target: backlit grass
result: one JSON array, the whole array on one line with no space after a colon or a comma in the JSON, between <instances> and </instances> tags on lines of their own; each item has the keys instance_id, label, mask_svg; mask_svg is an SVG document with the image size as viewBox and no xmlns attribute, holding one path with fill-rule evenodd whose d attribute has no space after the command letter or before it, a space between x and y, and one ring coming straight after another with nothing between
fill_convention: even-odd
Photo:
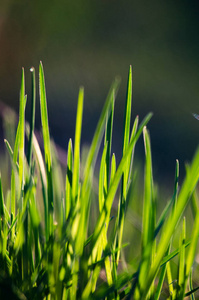
<instances>
[{"instance_id":1,"label":"backlit grass","mask_svg":"<svg viewBox=\"0 0 199 300\"><path fill-rule=\"evenodd\" d=\"M63 178L55 146L51 140L49 132L48 115L44 73L42 63L39 65L39 89L43 150L36 137L34 128L35 120L36 91L35 70L31 67L32 85L32 95L27 97L25 93L25 77L23 68L20 93L19 119L13 149L8 141L4 140L10 159L10 188L4 190L0 179L0 297L14 299L167 299L183 299L187 294L194 300L194 294L198 287L193 281L192 273L198 267L195 260L199 233L199 216L196 187L199 177L199 150L195 155L192 162L187 168L186 176L180 190L178 186L179 164L177 160L173 194L159 217L156 211L158 197L153 178L150 138L147 125L153 115L149 113L140 124L138 115L132 123L131 116L132 92L132 69L129 70L125 108L123 136L123 151L121 161L116 164L116 158L112 151L112 136L114 117L114 109L119 83L117 79L112 84L103 108L84 164L81 161L81 137L84 99L84 88L80 87L78 99L74 141L68 140L66 170ZM145 167L143 183L143 190L139 192L143 197L143 207L140 236L141 244L134 263L125 259L124 247L131 249L138 241L128 244L128 235L131 236L131 230L124 236L125 223L129 203L135 184L134 152L137 141L143 135L145 154ZM92 217L94 172L97 158L100 163L97 189L98 208L95 224L91 224ZM191 236L187 236L186 225L188 221L185 216L181 222L187 203L190 203L194 223ZM25 114L27 100L31 102L31 118L26 123ZM180 226L179 246L175 248L173 241L175 232ZM103 143L102 157L99 157L99 147ZM171 264L175 257L176 273ZM113 202L116 215L112 216ZM135 197L135 193L132 201L141 201Z\"/></svg>"}]
</instances>

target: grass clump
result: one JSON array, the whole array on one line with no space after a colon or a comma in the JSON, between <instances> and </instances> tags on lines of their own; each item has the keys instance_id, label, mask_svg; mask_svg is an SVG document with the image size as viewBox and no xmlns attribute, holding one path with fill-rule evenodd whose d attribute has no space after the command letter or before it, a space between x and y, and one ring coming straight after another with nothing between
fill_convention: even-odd
<instances>
[{"instance_id":1,"label":"grass clump","mask_svg":"<svg viewBox=\"0 0 199 300\"><path fill-rule=\"evenodd\" d=\"M192 268L196 254L199 231L199 213L197 205L196 188L199 177L199 151L197 151L192 163L187 169L187 174L180 190L178 193L179 164L177 160L173 195L158 219L156 213L157 199L153 179L150 139L146 126L153 114L149 113L140 124L137 116L131 128L132 78L132 71L130 66L128 81L124 120L123 153L120 163L116 167L116 159L111 150L115 99L119 84L118 79L113 82L100 116L81 176L80 171L81 137L84 95L84 89L80 87L78 99L74 147L71 138L68 143L66 176L63 180L55 149L50 138L48 120L46 93L43 66L40 62L39 71L39 89L41 118L44 152L43 156L34 131L36 94L35 69L31 69L32 79L31 116L29 124L25 122L25 113L26 103L24 70L22 70L20 97L19 120L13 149L6 139L5 143L11 160L11 170L10 189L5 193L0 182L0 296L15 299L164 299L164 285L168 286L169 299L181 299L190 295L194 300L194 293L199 287L193 287L192 276ZM124 261L123 248L123 236L129 193L133 185L134 171L133 163L135 146L142 133L144 138L145 158L144 192L142 222L141 247L136 268L128 262L121 271L120 260ZM98 215L95 224L91 224L92 190L95 164L104 135L104 143L100 165L98 189ZM173 247L173 235L178 226L188 202L193 206L194 224L191 237L186 238L186 219L184 219L178 248ZM120 188L116 217L112 220L111 212L116 193ZM171 261L177 257L176 268L177 272L173 272ZM25 151L25 132L27 137L27 151ZM60 184L61 180L65 182L64 190Z\"/></svg>"}]
</instances>

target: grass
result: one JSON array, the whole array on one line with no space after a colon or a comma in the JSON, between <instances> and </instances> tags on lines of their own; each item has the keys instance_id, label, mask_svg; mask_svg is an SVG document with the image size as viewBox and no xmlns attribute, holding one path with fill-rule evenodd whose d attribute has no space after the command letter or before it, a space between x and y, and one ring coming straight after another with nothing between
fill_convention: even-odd
<instances>
[{"instance_id":1,"label":"grass","mask_svg":"<svg viewBox=\"0 0 199 300\"><path fill-rule=\"evenodd\" d=\"M178 186L179 174L179 162L176 160L176 170L173 194L161 214L157 213L157 191L153 179L151 146L149 133L146 127L153 114L148 114L140 124L138 115L132 123L131 116L132 92L132 70L130 66L127 88L123 136L123 152L121 160L117 166L115 156L112 152L112 137L115 100L119 86L117 78L112 84L101 114L84 165L81 161L81 137L84 96L84 89L80 87L78 99L74 146L71 138L68 143L65 178L63 178L55 146L50 138L44 73L42 63L39 65L39 88L41 119L43 142L43 155L34 132L36 96L35 69L31 68L32 79L31 116L28 124L25 120L25 113L27 98L25 94L25 78L23 68L20 93L19 118L13 150L8 140L4 140L10 159L10 187L5 192L0 178L0 297L16 299L164 299L182 299L186 296L195 299L194 295L199 287L192 279L197 276L196 254L199 231L199 214L196 188L199 177L199 150L195 155L191 164L187 166L186 176L180 190ZM126 218L132 193L136 188L134 160L135 145L142 134L144 139L145 159L144 186L140 193L143 197L142 228L140 235L141 245L135 263L126 260L124 246L130 252L136 241L131 244L126 243L131 237L130 231L124 235ZM101 160L98 179L98 211L93 225L93 181L95 174L96 159ZM182 218L188 203L192 209L193 226L190 233L187 237L186 217ZM175 234L180 227L179 245L176 247L174 242ZM104 138L102 157L99 159L99 149ZM117 213L113 219L113 205ZM134 196L131 201L141 201ZM172 265L175 260L175 269Z\"/></svg>"}]
</instances>

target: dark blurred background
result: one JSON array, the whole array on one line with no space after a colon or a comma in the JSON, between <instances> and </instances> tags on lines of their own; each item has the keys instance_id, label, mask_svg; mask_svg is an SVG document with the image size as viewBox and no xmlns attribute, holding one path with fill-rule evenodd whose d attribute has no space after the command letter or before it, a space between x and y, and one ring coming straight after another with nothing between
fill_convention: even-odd
<instances>
[{"instance_id":1,"label":"dark blurred background","mask_svg":"<svg viewBox=\"0 0 199 300\"><path fill-rule=\"evenodd\" d=\"M161 177L165 180L174 177L175 163L177 157L180 161L182 175L184 171L184 162L191 160L199 141L199 121L193 118L192 112L199 113L199 2L195 0L179 1L164 0L146 1L135 1L131 0L119 1L108 0L98 1L90 0L84 1L50 0L46 1L36 0L2 0L0 6L0 100L18 111L21 74L21 66L25 67L26 85L26 92L30 93L30 67L34 66L38 72L39 60L43 61L46 82L50 129L55 142L66 149L69 137L74 137L77 97L80 84L85 87L85 99L83 123L82 143L90 143L103 105L110 86L116 75L120 76L122 80L119 92L116 100L113 145L113 149L119 162L122 149L122 139L123 119L127 80L129 65L133 65L133 106L132 117L139 115L141 120L151 110L154 115L148 126L150 130L155 178ZM136 156L139 161L143 152L142 140L137 147ZM39 100L37 106L37 128L40 128L39 105Z\"/></svg>"}]
</instances>

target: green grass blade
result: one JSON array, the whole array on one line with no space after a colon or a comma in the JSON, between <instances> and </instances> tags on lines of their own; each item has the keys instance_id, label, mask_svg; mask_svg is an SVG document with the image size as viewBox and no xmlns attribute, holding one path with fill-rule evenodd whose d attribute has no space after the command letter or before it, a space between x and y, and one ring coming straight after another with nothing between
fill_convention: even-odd
<instances>
[{"instance_id":1,"label":"green grass blade","mask_svg":"<svg viewBox=\"0 0 199 300\"><path fill-rule=\"evenodd\" d=\"M146 157L145 176L145 193L144 198L143 215L142 220L143 218L143 230L142 247L143 251L147 245L152 242L154 233L153 230L154 230L152 221L153 219L153 213L152 209L153 209L152 203L153 191L153 187L152 168L151 151L149 135L146 128L145 126L143 132L144 137L145 153Z\"/></svg>"},{"instance_id":2,"label":"green grass blade","mask_svg":"<svg viewBox=\"0 0 199 300\"><path fill-rule=\"evenodd\" d=\"M51 235L53 231L53 209L54 205L53 194L52 171L52 162L50 144L50 138L48 121L47 106L45 83L43 67L42 63L40 61L39 70L39 79L40 103L41 117L42 127L44 146L45 160L47 171L47 183L48 205L47 209L48 219L48 231L49 235Z\"/></svg>"},{"instance_id":3,"label":"green grass blade","mask_svg":"<svg viewBox=\"0 0 199 300\"><path fill-rule=\"evenodd\" d=\"M78 101L77 111L76 122L75 136L74 151L74 165L73 169L72 188L72 194L73 202L75 203L77 200L79 186L79 182L80 162L80 146L81 134L82 122L83 110L84 90L83 88L80 88L79 92Z\"/></svg>"},{"instance_id":4,"label":"green grass blade","mask_svg":"<svg viewBox=\"0 0 199 300\"><path fill-rule=\"evenodd\" d=\"M184 216L183 221L183 223L182 236L180 241L181 245L180 244L179 262L178 279L178 295L179 299L183 299L184 294L185 290L185 282L186 284L185 277L185 248L186 230L186 220Z\"/></svg>"},{"instance_id":5,"label":"green grass blade","mask_svg":"<svg viewBox=\"0 0 199 300\"><path fill-rule=\"evenodd\" d=\"M27 157L28 165L31 166L32 153L33 141L33 136L35 124L35 115L36 97L36 89L35 70L33 67L30 69L32 76L32 90L31 107L31 111L30 128L30 133L29 137L28 150Z\"/></svg>"},{"instance_id":6,"label":"green grass blade","mask_svg":"<svg viewBox=\"0 0 199 300\"><path fill-rule=\"evenodd\" d=\"M21 81L20 98L19 118L20 129L19 132L19 178L21 190L23 190L24 170L24 149L25 131L25 106L26 102L25 93L25 85L24 70L22 67L22 77Z\"/></svg>"},{"instance_id":7,"label":"green grass blade","mask_svg":"<svg viewBox=\"0 0 199 300\"><path fill-rule=\"evenodd\" d=\"M20 198L19 197L19 177L15 169L13 168L12 167L11 182L11 218L15 219L16 209L16 199ZM13 166L17 165L18 152L20 140L20 123L18 123L18 125L16 135L14 148L13 155Z\"/></svg>"},{"instance_id":8,"label":"green grass blade","mask_svg":"<svg viewBox=\"0 0 199 300\"><path fill-rule=\"evenodd\" d=\"M106 192L107 192L109 181L109 174L110 160L111 152L112 140L113 122L114 111L115 95L113 90L112 97L112 105L110 114L107 114L106 130L105 131L104 145L106 145L107 142L108 144L108 148L106 156L106 165L104 183L104 187Z\"/></svg>"},{"instance_id":9,"label":"green grass blade","mask_svg":"<svg viewBox=\"0 0 199 300\"><path fill-rule=\"evenodd\" d=\"M175 211L177 200L178 193L179 179L179 162L180 161L176 160L176 164L175 175L175 181L174 188L173 201L174 199L173 204L173 213L175 213Z\"/></svg>"},{"instance_id":10,"label":"green grass blade","mask_svg":"<svg viewBox=\"0 0 199 300\"><path fill-rule=\"evenodd\" d=\"M66 179L66 183L65 194L66 192L65 199L65 217L66 221L69 215L72 204L72 177L73 159L72 141L70 138L68 145L67 160L67 168Z\"/></svg>"},{"instance_id":11,"label":"green grass blade","mask_svg":"<svg viewBox=\"0 0 199 300\"><path fill-rule=\"evenodd\" d=\"M40 62L39 69L39 78L40 90L39 88L40 94L40 102L41 116L42 128L44 145L44 149L46 165L48 170L48 172L50 172L52 163L51 157L50 142L49 127L48 122L47 103L46 95L45 82L43 67L42 62Z\"/></svg>"},{"instance_id":12,"label":"green grass blade","mask_svg":"<svg viewBox=\"0 0 199 300\"><path fill-rule=\"evenodd\" d=\"M110 184L111 184L113 179L115 175L116 169L116 158L114 153L113 153L111 161L111 169Z\"/></svg>"},{"instance_id":13,"label":"green grass blade","mask_svg":"<svg viewBox=\"0 0 199 300\"><path fill-rule=\"evenodd\" d=\"M108 142L106 142L106 143L103 150L101 162L100 166L99 179L99 197L98 195L99 201L99 210L101 213L104 204L105 198L106 197L105 193L107 193L107 190L105 190L105 181L106 163L107 151L108 146Z\"/></svg>"},{"instance_id":14,"label":"green grass blade","mask_svg":"<svg viewBox=\"0 0 199 300\"><path fill-rule=\"evenodd\" d=\"M131 114L132 96L132 68L130 65L129 71L127 87L127 94L125 108L124 126L124 130L123 147L123 154L124 154L128 146L129 142L130 128L131 118Z\"/></svg>"},{"instance_id":15,"label":"green grass blade","mask_svg":"<svg viewBox=\"0 0 199 300\"><path fill-rule=\"evenodd\" d=\"M47 180L45 167L41 151L36 137L34 133L33 136L33 148L36 159L38 164L42 187L42 195L44 206L44 212L45 230L45 235L47 241L48 239L49 234L48 221L48 210L47 191Z\"/></svg>"}]
</instances>

